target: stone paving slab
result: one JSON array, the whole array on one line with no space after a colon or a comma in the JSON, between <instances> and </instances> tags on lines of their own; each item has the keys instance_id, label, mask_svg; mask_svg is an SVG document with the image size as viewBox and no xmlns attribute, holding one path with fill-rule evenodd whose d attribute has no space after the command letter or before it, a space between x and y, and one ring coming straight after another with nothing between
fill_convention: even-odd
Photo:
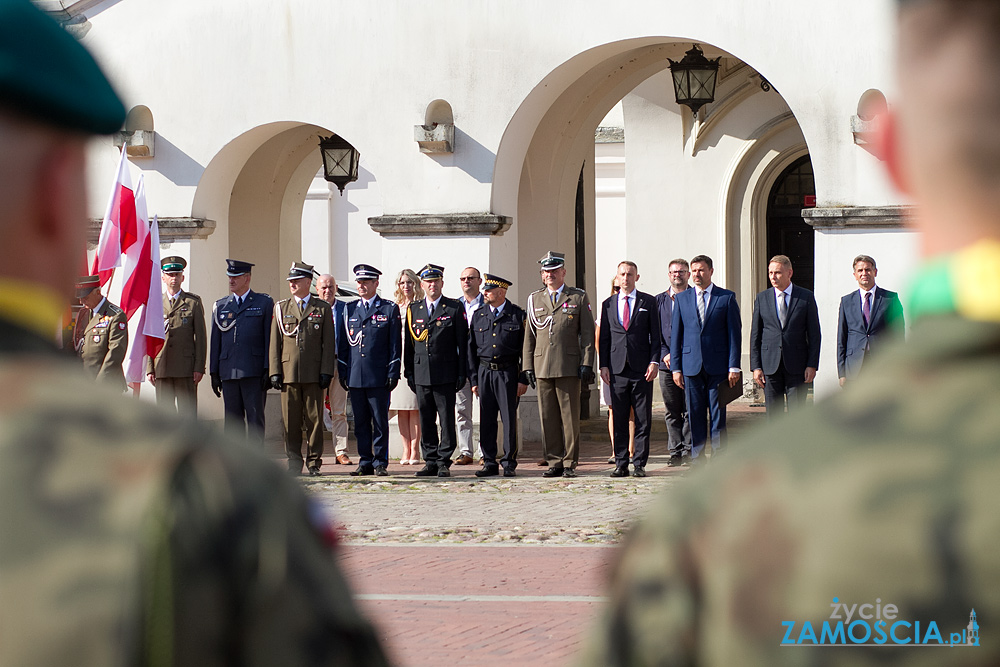
<instances>
[{"instance_id":1,"label":"stone paving slab","mask_svg":"<svg viewBox=\"0 0 1000 667\"><path fill-rule=\"evenodd\" d=\"M394 663L403 667L431 665L520 666L569 664L604 601L600 594L614 550L600 547L404 546L349 545L342 548L341 562L355 590L360 607L372 619Z\"/></svg>"}]
</instances>

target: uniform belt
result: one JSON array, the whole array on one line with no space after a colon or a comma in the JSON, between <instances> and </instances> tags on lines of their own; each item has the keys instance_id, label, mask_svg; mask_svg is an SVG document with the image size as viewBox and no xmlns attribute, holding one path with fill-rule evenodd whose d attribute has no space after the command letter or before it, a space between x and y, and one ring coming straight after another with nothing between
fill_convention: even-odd
<instances>
[{"instance_id":1,"label":"uniform belt","mask_svg":"<svg viewBox=\"0 0 1000 667\"><path fill-rule=\"evenodd\" d=\"M514 369L516 370L516 363L512 362L505 362L501 363L491 362L482 362L481 365L486 367L488 370L499 371Z\"/></svg>"}]
</instances>

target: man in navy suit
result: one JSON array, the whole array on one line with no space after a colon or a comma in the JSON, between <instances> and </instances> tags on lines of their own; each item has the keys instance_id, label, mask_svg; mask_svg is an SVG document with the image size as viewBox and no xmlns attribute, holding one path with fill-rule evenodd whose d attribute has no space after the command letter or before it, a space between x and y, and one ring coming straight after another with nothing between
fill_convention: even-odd
<instances>
[{"instance_id":1,"label":"man in navy suit","mask_svg":"<svg viewBox=\"0 0 1000 667\"><path fill-rule=\"evenodd\" d=\"M348 424L346 416L347 391L341 386L335 374L334 379L327 390L326 399L330 409L324 408L324 420L333 437L337 464L351 465L351 461L347 453L348 433ZM316 283L317 295L332 306L332 316L334 324L335 349L342 335L345 308L346 304L336 298L338 286L334 277L330 274L321 274Z\"/></svg>"},{"instance_id":2,"label":"man in navy suit","mask_svg":"<svg viewBox=\"0 0 1000 667\"><path fill-rule=\"evenodd\" d=\"M685 290L676 296L671 335L671 364L674 383L685 390L692 441L692 463L697 462L709 436L709 416L712 450L718 449L726 423L726 403L719 401L719 385L727 380L730 387L735 387L740 380L741 323L739 309L734 292L712 284L714 269L712 259L705 255L698 255L691 260L690 267L694 289Z\"/></svg>"},{"instance_id":3,"label":"man in navy suit","mask_svg":"<svg viewBox=\"0 0 1000 667\"><path fill-rule=\"evenodd\" d=\"M821 336L817 305L812 292L791 283L793 271L790 259L784 255L776 255L769 262L768 275L772 288L760 292L755 299L751 332L750 361L755 383L764 389L766 409L769 417L784 413L786 399L789 411L804 404L808 385L812 383L818 370Z\"/></svg>"},{"instance_id":4,"label":"man in navy suit","mask_svg":"<svg viewBox=\"0 0 1000 667\"><path fill-rule=\"evenodd\" d=\"M661 347L659 365L659 382L666 412L665 420L668 432L668 451L670 455L668 466L678 466L691 456L691 438L684 391L674 383L671 371L670 358L673 313L675 309L676 296L689 288L690 267L686 259L679 258L671 261L668 266L670 288L656 296L659 313L661 340Z\"/></svg>"},{"instance_id":5,"label":"man in navy suit","mask_svg":"<svg viewBox=\"0 0 1000 667\"><path fill-rule=\"evenodd\" d=\"M867 255L858 255L853 262L854 276L860 288L842 297L839 310L837 345L838 376L843 387L847 379L856 377L866 359L871 353L872 348L877 347L875 339L888 328L902 332L904 324L903 310L897 293L876 286L877 267L875 260Z\"/></svg>"},{"instance_id":6,"label":"man in navy suit","mask_svg":"<svg viewBox=\"0 0 1000 667\"><path fill-rule=\"evenodd\" d=\"M652 409L652 382L657 376L661 348L659 314L655 297L634 289L639 276L636 263L623 260L618 266L619 293L607 298L602 304L600 326L599 365L602 379L612 389L613 441L616 468L610 475L617 478L629 476L628 461L630 412L635 411L635 443L632 461L635 477L646 477L645 466L648 459Z\"/></svg>"},{"instance_id":7,"label":"man in navy suit","mask_svg":"<svg viewBox=\"0 0 1000 667\"><path fill-rule=\"evenodd\" d=\"M339 383L349 393L354 416L359 459L359 466L349 474L388 476L389 396L399 381L401 364L401 322L398 309L394 303L378 296L376 292L381 272L368 264L358 264L353 269L360 299L346 305L337 342Z\"/></svg>"},{"instance_id":8,"label":"man in navy suit","mask_svg":"<svg viewBox=\"0 0 1000 667\"><path fill-rule=\"evenodd\" d=\"M268 369L271 322L274 305L270 295L250 291L252 263L227 258L227 273L231 294L217 301L213 306L210 363L210 373L213 392L224 399L226 428L262 444L264 435L264 403L266 392L270 385Z\"/></svg>"}]
</instances>

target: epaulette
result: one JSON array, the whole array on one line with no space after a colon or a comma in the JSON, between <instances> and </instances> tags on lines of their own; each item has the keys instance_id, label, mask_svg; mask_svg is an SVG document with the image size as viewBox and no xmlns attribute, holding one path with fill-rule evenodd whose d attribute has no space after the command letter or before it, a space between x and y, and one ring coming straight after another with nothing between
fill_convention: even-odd
<instances>
[{"instance_id":1,"label":"epaulette","mask_svg":"<svg viewBox=\"0 0 1000 667\"><path fill-rule=\"evenodd\" d=\"M109 311L114 314L120 314L125 312L118 306L109 301L107 303Z\"/></svg>"},{"instance_id":2,"label":"epaulette","mask_svg":"<svg viewBox=\"0 0 1000 667\"><path fill-rule=\"evenodd\" d=\"M192 293L188 292L184 292L184 294L191 297L195 300L201 303L202 299L199 295Z\"/></svg>"},{"instance_id":3,"label":"epaulette","mask_svg":"<svg viewBox=\"0 0 1000 667\"><path fill-rule=\"evenodd\" d=\"M291 299L289 298L285 298L287 299L283 299L277 302L278 305L284 304L284 303L289 301Z\"/></svg>"},{"instance_id":4,"label":"epaulette","mask_svg":"<svg viewBox=\"0 0 1000 667\"><path fill-rule=\"evenodd\" d=\"M579 288L566 285L563 290L568 294L573 294L584 295L585 291Z\"/></svg>"}]
</instances>

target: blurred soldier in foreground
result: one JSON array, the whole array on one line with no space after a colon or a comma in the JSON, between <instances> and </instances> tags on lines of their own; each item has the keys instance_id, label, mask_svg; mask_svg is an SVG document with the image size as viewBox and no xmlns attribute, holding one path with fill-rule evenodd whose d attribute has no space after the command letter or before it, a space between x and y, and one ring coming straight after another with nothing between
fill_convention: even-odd
<instances>
[{"instance_id":1,"label":"blurred soldier in foreground","mask_svg":"<svg viewBox=\"0 0 1000 667\"><path fill-rule=\"evenodd\" d=\"M594 665L696 664L703 665L994 665L1000 663L1000 645L990 627L979 646L978 622L1000 618L1000 436L1000 388L1000 64L1000 4L994 0L915 0L899 3L899 102L881 122L881 149L892 179L918 205L913 224L922 232L925 263L911 289L911 335L905 344L886 345L845 392L766 429L662 499L629 539L615 569L606 619L585 662Z\"/></svg>"},{"instance_id":2,"label":"blurred soldier in foreground","mask_svg":"<svg viewBox=\"0 0 1000 667\"><path fill-rule=\"evenodd\" d=\"M147 357L146 370L148 380L156 387L157 403L193 415L197 415L197 385L201 380L205 371L207 344L204 309L200 295L181 290L187 263L182 257L172 256L161 259L162 280L167 289L163 297L163 308L165 323L165 342L155 359Z\"/></svg>"},{"instance_id":3,"label":"blurred soldier in foreground","mask_svg":"<svg viewBox=\"0 0 1000 667\"><path fill-rule=\"evenodd\" d=\"M302 446L303 425L308 434L306 466L310 475L318 477L322 465L323 439L321 420L323 393L332 381L337 363L331 306L320 298L313 298L309 292L315 269L310 265L295 261L290 268L288 278L291 296L275 304L270 343L270 378L273 387L281 392L281 400L285 449L288 471L295 475L301 474L303 465Z\"/></svg>"},{"instance_id":4,"label":"blurred soldier in foreground","mask_svg":"<svg viewBox=\"0 0 1000 667\"><path fill-rule=\"evenodd\" d=\"M215 302L212 315L212 340L210 356L210 371L213 392L224 399L226 428L241 439L245 434L258 445L263 445L265 424L264 405L267 391L271 385L269 374L269 355L273 301L268 294L253 292L250 288L252 263L227 258L227 275L231 294Z\"/></svg>"},{"instance_id":5,"label":"blurred soldier in foreground","mask_svg":"<svg viewBox=\"0 0 1000 667\"><path fill-rule=\"evenodd\" d=\"M84 369L94 378L124 392L126 387L122 365L128 347L128 329L125 314L119 307L108 300L101 293L98 276L86 276L77 283L76 296L84 307L77 316L77 327L82 329L78 352L83 362Z\"/></svg>"},{"instance_id":6,"label":"blurred soldier in foreground","mask_svg":"<svg viewBox=\"0 0 1000 667\"><path fill-rule=\"evenodd\" d=\"M329 530L309 508L300 488L272 463L205 427L97 385L51 342L66 301L72 296L73 274L86 240L85 157L87 134L111 134L123 124L126 111L85 49L26 0L0 0L0 380L4 392L0 405L0 665L385 665L370 625L360 618L331 554Z\"/></svg>"}]
</instances>

